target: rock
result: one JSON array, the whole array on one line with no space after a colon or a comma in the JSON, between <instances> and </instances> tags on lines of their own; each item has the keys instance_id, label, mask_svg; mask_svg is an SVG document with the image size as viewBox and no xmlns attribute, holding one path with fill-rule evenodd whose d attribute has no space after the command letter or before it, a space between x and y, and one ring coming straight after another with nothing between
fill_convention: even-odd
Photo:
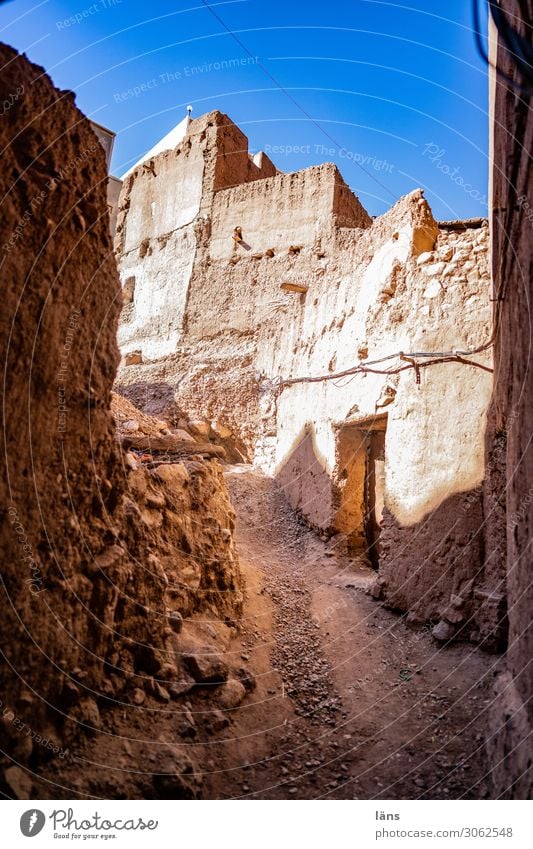
<instances>
[{"instance_id":1,"label":"rock","mask_svg":"<svg viewBox=\"0 0 533 849\"><path fill-rule=\"evenodd\" d=\"M96 701L92 698L88 697L81 700L71 713L82 725L87 733L92 734L101 727L101 719L99 710Z\"/></svg>"},{"instance_id":2,"label":"rock","mask_svg":"<svg viewBox=\"0 0 533 849\"><path fill-rule=\"evenodd\" d=\"M181 633L183 626L183 617L179 611L173 610L168 613L168 619L170 626L176 633Z\"/></svg>"},{"instance_id":3,"label":"rock","mask_svg":"<svg viewBox=\"0 0 533 849\"><path fill-rule=\"evenodd\" d=\"M390 385L385 385L381 391L380 395L376 403L376 408L381 408L389 405L394 402L397 392L396 388Z\"/></svg>"},{"instance_id":4,"label":"rock","mask_svg":"<svg viewBox=\"0 0 533 849\"><path fill-rule=\"evenodd\" d=\"M33 787L32 780L26 771L17 766L12 766L4 771L4 780L13 793L16 799L26 800L31 798Z\"/></svg>"},{"instance_id":5,"label":"rock","mask_svg":"<svg viewBox=\"0 0 533 849\"><path fill-rule=\"evenodd\" d=\"M212 683L221 683L227 680L229 672L228 666L224 660L219 654L211 652L207 646L202 654L198 652L183 655L183 661L185 666L197 683L205 684Z\"/></svg>"},{"instance_id":6,"label":"rock","mask_svg":"<svg viewBox=\"0 0 533 849\"><path fill-rule=\"evenodd\" d=\"M464 249L460 249L454 252L453 261L456 262L463 262L468 260L470 255L469 251Z\"/></svg>"},{"instance_id":7,"label":"rock","mask_svg":"<svg viewBox=\"0 0 533 849\"><path fill-rule=\"evenodd\" d=\"M230 723L230 719L225 713L218 709L214 709L207 715L205 722L211 732L217 732L227 727Z\"/></svg>"},{"instance_id":8,"label":"rock","mask_svg":"<svg viewBox=\"0 0 533 849\"><path fill-rule=\"evenodd\" d=\"M448 622L441 620L432 630L432 636L437 640L442 642L446 642L453 638L455 632L455 628Z\"/></svg>"},{"instance_id":9,"label":"rock","mask_svg":"<svg viewBox=\"0 0 533 849\"><path fill-rule=\"evenodd\" d=\"M451 603L453 607L458 608L462 607L464 604L464 600L462 597L455 594L450 595L450 603Z\"/></svg>"},{"instance_id":10,"label":"rock","mask_svg":"<svg viewBox=\"0 0 533 849\"><path fill-rule=\"evenodd\" d=\"M128 366L142 363L142 351L135 351L129 353L125 355L125 365Z\"/></svg>"},{"instance_id":11,"label":"rock","mask_svg":"<svg viewBox=\"0 0 533 849\"><path fill-rule=\"evenodd\" d=\"M452 258L453 254L453 246L449 245L438 249L437 255L440 261L448 262Z\"/></svg>"},{"instance_id":12,"label":"rock","mask_svg":"<svg viewBox=\"0 0 533 849\"><path fill-rule=\"evenodd\" d=\"M247 668L242 666L233 671L235 675L238 678L245 688L247 692L252 692L256 687L256 680L254 674Z\"/></svg>"},{"instance_id":13,"label":"rock","mask_svg":"<svg viewBox=\"0 0 533 849\"><path fill-rule=\"evenodd\" d=\"M139 430L139 425L138 421L132 419L122 423L121 428L124 432L133 433Z\"/></svg>"},{"instance_id":14,"label":"rock","mask_svg":"<svg viewBox=\"0 0 533 849\"><path fill-rule=\"evenodd\" d=\"M144 703L145 699L145 692L139 688L135 688L132 693L131 696L132 703L136 705L140 705Z\"/></svg>"},{"instance_id":15,"label":"rock","mask_svg":"<svg viewBox=\"0 0 533 849\"><path fill-rule=\"evenodd\" d=\"M166 500L164 494L160 492L149 491L146 495L146 503L149 508L157 510L162 510L166 505Z\"/></svg>"},{"instance_id":16,"label":"rock","mask_svg":"<svg viewBox=\"0 0 533 849\"><path fill-rule=\"evenodd\" d=\"M189 422L189 428L195 433L204 438L208 438L210 433L210 423L202 420L195 420Z\"/></svg>"},{"instance_id":17,"label":"rock","mask_svg":"<svg viewBox=\"0 0 533 849\"><path fill-rule=\"evenodd\" d=\"M433 298L439 296L443 290L442 284L437 280L435 279L428 285L423 294L423 298Z\"/></svg>"},{"instance_id":18,"label":"rock","mask_svg":"<svg viewBox=\"0 0 533 849\"><path fill-rule=\"evenodd\" d=\"M172 699L177 699L186 693L191 691L195 685L196 682L194 680L182 679L171 684L168 688L169 693Z\"/></svg>"},{"instance_id":19,"label":"rock","mask_svg":"<svg viewBox=\"0 0 533 849\"><path fill-rule=\"evenodd\" d=\"M159 797L163 799L181 800L198 798L202 783L202 775L194 771L195 767L190 757L173 746L163 752L157 763L157 773L153 774L152 782Z\"/></svg>"},{"instance_id":20,"label":"rock","mask_svg":"<svg viewBox=\"0 0 533 849\"><path fill-rule=\"evenodd\" d=\"M164 663L157 674L157 679L167 682L172 682L176 680L178 676L178 670L176 665L172 663Z\"/></svg>"},{"instance_id":21,"label":"rock","mask_svg":"<svg viewBox=\"0 0 533 849\"><path fill-rule=\"evenodd\" d=\"M376 579L371 585L368 591L372 598L378 600L382 597L383 591L383 586L379 579Z\"/></svg>"},{"instance_id":22,"label":"rock","mask_svg":"<svg viewBox=\"0 0 533 849\"><path fill-rule=\"evenodd\" d=\"M419 628L424 626L425 622L424 618L421 615L419 611L415 610L408 613L406 620L407 624L413 627Z\"/></svg>"},{"instance_id":23,"label":"rock","mask_svg":"<svg viewBox=\"0 0 533 849\"><path fill-rule=\"evenodd\" d=\"M182 463L177 462L160 465L151 473L160 480L169 483L177 485L179 487L186 485L189 481L189 474L185 466Z\"/></svg>"},{"instance_id":24,"label":"rock","mask_svg":"<svg viewBox=\"0 0 533 849\"><path fill-rule=\"evenodd\" d=\"M139 468L141 464L137 460L134 454L130 452L126 452L125 456L125 460L126 464L130 469L135 470Z\"/></svg>"},{"instance_id":25,"label":"rock","mask_svg":"<svg viewBox=\"0 0 533 849\"><path fill-rule=\"evenodd\" d=\"M123 304L126 305L133 302L134 298L135 284L135 276L129 276L125 281L122 288Z\"/></svg>"},{"instance_id":26,"label":"rock","mask_svg":"<svg viewBox=\"0 0 533 849\"><path fill-rule=\"evenodd\" d=\"M166 702L170 701L170 695L168 690L164 687L157 681L151 677L147 683L146 688L154 697L160 701Z\"/></svg>"},{"instance_id":27,"label":"rock","mask_svg":"<svg viewBox=\"0 0 533 849\"><path fill-rule=\"evenodd\" d=\"M108 569L117 563L125 554L125 550L119 545L112 545L105 549L94 558L93 570L95 571Z\"/></svg>"},{"instance_id":28,"label":"rock","mask_svg":"<svg viewBox=\"0 0 533 849\"><path fill-rule=\"evenodd\" d=\"M197 731L196 724L190 708L186 707L183 713L177 717L176 729L179 735L186 738L196 737Z\"/></svg>"},{"instance_id":29,"label":"rock","mask_svg":"<svg viewBox=\"0 0 533 849\"><path fill-rule=\"evenodd\" d=\"M187 431L180 428L172 430L172 434L179 439L185 441L194 442L194 439Z\"/></svg>"},{"instance_id":30,"label":"rock","mask_svg":"<svg viewBox=\"0 0 533 849\"><path fill-rule=\"evenodd\" d=\"M464 621L465 617L464 613L454 607L450 606L442 614L442 618L448 622L452 624L458 624Z\"/></svg>"},{"instance_id":31,"label":"rock","mask_svg":"<svg viewBox=\"0 0 533 849\"><path fill-rule=\"evenodd\" d=\"M419 266L427 263L432 261L433 257L433 252L429 252L427 251L420 254L417 259L417 265Z\"/></svg>"},{"instance_id":32,"label":"rock","mask_svg":"<svg viewBox=\"0 0 533 849\"><path fill-rule=\"evenodd\" d=\"M229 679L217 690L216 697L217 702L222 709L229 710L236 708L243 701L246 696L246 690L243 684L239 681L235 679Z\"/></svg>"},{"instance_id":33,"label":"rock","mask_svg":"<svg viewBox=\"0 0 533 849\"><path fill-rule=\"evenodd\" d=\"M441 275L445 268L445 262L436 262L428 265L424 268L424 273L431 276L437 276Z\"/></svg>"},{"instance_id":34,"label":"rock","mask_svg":"<svg viewBox=\"0 0 533 849\"><path fill-rule=\"evenodd\" d=\"M207 442L203 443L178 438L173 434L166 434L160 433L156 436L137 435L123 435L120 440L124 448L145 452L152 454L157 453L190 456L194 454L205 454L216 457L225 458L225 448Z\"/></svg>"},{"instance_id":35,"label":"rock","mask_svg":"<svg viewBox=\"0 0 533 849\"><path fill-rule=\"evenodd\" d=\"M225 439L231 437L233 432L230 428L226 426L217 420L211 421L211 429L216 436L220 438Z\"/></svg>"},{"instance_id":36,"label":"rock","mask_svg":"<svg viewBox=\"0 0 533 849\"><path fill-rule=\"evenodd\" d=\"M110 676L102 680L101 686L101 690L100 694L101 696L110 698L114 697L120 688L120 678L117 676Z\"/></svg>"}]
</instances>

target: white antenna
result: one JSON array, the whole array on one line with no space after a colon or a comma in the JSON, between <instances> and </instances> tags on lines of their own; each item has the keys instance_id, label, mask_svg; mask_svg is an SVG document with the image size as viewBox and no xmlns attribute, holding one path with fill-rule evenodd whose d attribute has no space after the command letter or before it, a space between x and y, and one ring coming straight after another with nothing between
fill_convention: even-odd
<instances>
[{"instance_id":1,"label":"white antenna","mask_svg":"<svg viewBox=\"0 0 533 849\"><path fill-rule=\"evenodd\" d=\"M189 117L189 119L192 113L193 109L192 105L187 105L186 109Z\"/></svg>"}]
</instances>

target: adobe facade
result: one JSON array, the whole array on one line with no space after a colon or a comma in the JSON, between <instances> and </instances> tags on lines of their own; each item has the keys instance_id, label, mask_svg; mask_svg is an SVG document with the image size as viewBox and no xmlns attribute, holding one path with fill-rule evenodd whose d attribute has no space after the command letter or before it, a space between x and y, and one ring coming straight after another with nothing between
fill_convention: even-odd
<instances>
[{"instance_id":1,"label":"adobe facade","mask_svg":"<svg viewBox=\"0 0 533 849\"><path fill-rule=\"evenodd\" d=\"M141 162L125 179L119 203L116 242L124 299L119 335L122 357L118 380L121 391L149 411L179 416L179 408L203 423L207 431L230 438L242 457L278 480L290 504L313 526L336 537L351 553L366 552L379 568L375 594L394 607L408 612L413 622L431 621L445 638L459 634L489 642L483 595L482 491L486 413L492 387L490 341L492 329L488 259L488 232L485 221L453 222L439 226L420 189L402 198L385 214L372 220L332 163L289 174L280 173L264 154L250 156L246 137L227 116L214 111L191 122L178 146ZM359 373L335 377L360 365Z\"/></svg>"}]
</instances>

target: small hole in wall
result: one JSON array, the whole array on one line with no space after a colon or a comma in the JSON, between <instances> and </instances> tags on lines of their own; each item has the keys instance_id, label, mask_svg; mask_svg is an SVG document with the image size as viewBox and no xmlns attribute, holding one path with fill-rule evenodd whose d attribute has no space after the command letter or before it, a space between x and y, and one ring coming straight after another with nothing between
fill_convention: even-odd
<instances>
[{"instance_id":1,"label":"small hole in wall","mask_svg":"<svg viewBox=\"0 0 533 849\"><path fill-rule=\"evenodd\" d=\"M398 232L394 232L392 237L394 241L395 240L398 240L399 236L399 234Z\"/></svg>"},{"instance_id":2,"label":"small hole in wall","mask_svg":"<svg viewBox=\"0 0 533 849\"><path fill-rule=\"evenodd\" d=\"M125 305L133 302L134 298L135 284L135 276L131 276L126 279L122 289L123 303Z\"/></svg>"},{"instance_id":3,"label":"small hole in wall","mask_svg":"<svg viewBox=\"0 0 533 849\"><path fill-rule=\"evenodd\" d=\"M139 247L139 254L140 258L144 258L147 254L148 255L152 253L150 246L150 239L146 237L141 243Z\"/></svg>"}]
</instances>

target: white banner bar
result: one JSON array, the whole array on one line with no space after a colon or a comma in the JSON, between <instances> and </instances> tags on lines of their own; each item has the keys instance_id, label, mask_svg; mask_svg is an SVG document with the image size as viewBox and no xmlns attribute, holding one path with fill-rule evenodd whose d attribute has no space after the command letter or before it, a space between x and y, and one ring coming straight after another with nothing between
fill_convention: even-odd
<instances>
[{"instance_id":1,"label":"white banner bar","mask_svg":"<svg viewBox=\"0 0 533 849\"><path fill-rule=\"evenodd\" d=\"M532 803L516 801L249 801L74 801L41 801L33 806L27 802L9 801L4 803L1 845L9 849L22 846L35 848L76 844L81 845L128 847L199 847L211 846L215 849L267 849L291 847L295 849L365 849L369 847L407 847L411 849L453 849L472 849L483 846L489 849L533 849Z\"/></svg>"}]
</instances>

